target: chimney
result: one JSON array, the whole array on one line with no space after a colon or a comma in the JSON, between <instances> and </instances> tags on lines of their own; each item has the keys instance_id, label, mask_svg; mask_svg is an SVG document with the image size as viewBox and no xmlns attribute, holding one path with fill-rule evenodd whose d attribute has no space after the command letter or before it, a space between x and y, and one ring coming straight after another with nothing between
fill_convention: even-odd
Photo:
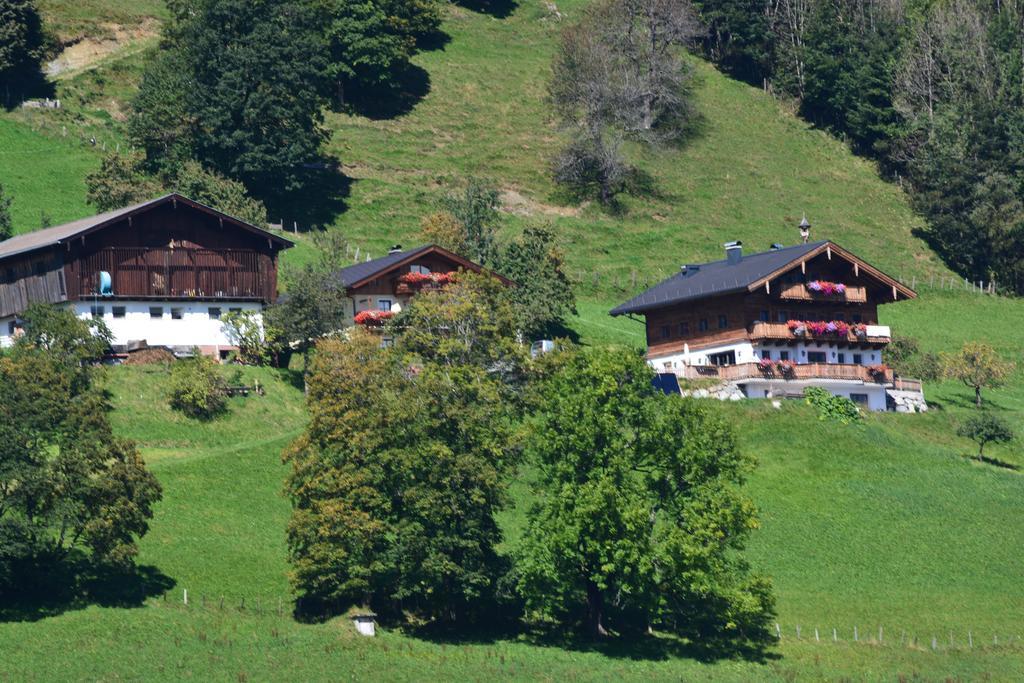
<instances>
[{"instance_id":1,"label":"chimney","mask_svg":"<svg viewBox=\"0 0 1024 683\"><path fill-rule=\"evenodd\" d=\"M396 244L391 247L388 253L390 255L400 253L402 252L402 247L400 244Z\"/></svg>"},{"instance_id":2,"label":"chimney","mask_svg":"<svg viewBox=\"0 0 1024 683\"><path fill-rule=\"evenodd\" d=\"M737 265L742 259L742 242L738 241L731 242L724 243L728 265Z\"/></svg>"}]
</instances>

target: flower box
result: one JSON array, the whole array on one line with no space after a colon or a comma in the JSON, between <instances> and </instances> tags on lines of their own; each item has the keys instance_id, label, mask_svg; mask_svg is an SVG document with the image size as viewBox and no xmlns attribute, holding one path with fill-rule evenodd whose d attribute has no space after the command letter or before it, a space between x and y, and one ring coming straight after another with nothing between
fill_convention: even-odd
<instances>
[{"instance_id":1,"label":"flower box","mask_svg":"<svg viewBox=\"0 0 1024 683\"><path fill-rule=\"evenodd\" d=\"M394 314L392 311L370 310L366 310L358 313L354 316L354 324L370 327L378 327L384 325L388 320L392 318Z\"/></svg>"},{"instance_id":2,"label":"flower box","mask_svg":"<svg viewBox=\"0 0 1024 683\"><path fill-rule=\"evenodd\" d=\"M814 280L807 283L807 288L812 294L826 296L843 296L846 292L846 284L822 280Z\"/></svg>"}]
</instances>

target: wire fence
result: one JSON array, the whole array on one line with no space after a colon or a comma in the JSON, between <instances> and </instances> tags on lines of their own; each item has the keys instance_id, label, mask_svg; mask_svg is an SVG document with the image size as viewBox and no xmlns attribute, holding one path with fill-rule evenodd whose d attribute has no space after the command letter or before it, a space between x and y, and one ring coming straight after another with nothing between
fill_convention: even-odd
<instances>
[{"instance_id":1,"label":"wire fence","mask_svg":"<svg viewBox=\"0 0 1024 683\"><path fill-rule=\"evenodd\" d=\"M833 626L809 626L799 623L785 624L776 621L771 629L779 643L797 643L819 645L858 645L874 647L904 648L924 652L943 653L979 650L1024 651L1024 638L1011 630L998 631L972 628L962 625L951 628L931 628L915 629L857 625ZM203 593L184 589L174 589L154 598L151 603L163 607L204 612L259 616L291 617L295 605L291 596L245 598Z\"/></svg>"}]
</instances>

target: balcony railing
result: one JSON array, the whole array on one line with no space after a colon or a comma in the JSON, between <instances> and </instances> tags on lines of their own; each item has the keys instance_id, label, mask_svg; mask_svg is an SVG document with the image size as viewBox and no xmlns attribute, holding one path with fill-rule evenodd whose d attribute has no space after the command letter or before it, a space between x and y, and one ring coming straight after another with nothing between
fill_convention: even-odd
<instances>
[{"instance_id":1,"label":"balcony railing","mask_svg":"<svg viewBox=\"0 0 1024 683\"><path fill-rule=\"evenodd\" d=\"M111 275L113 296L123 298L271 299L273 295L267 292L269 280L261 267L261 255L255 251L117 247L103 249L87 256L79 262L78 281L72 284L71 296L86 297L98 293L99 273L103 270Z\"/></svg>"},{"instance_id":2,"label":"balcony railing","mask_svg":"<svg viewBox=\"0 0 1024 683\"><path fill-rule=\"evenodd\" d=\"M787 323L754 322L750 329L750 340L755 341L771 340L794 341L804 340L813 341L828 341L848 343L889 343L891 339L891 330L889 326L877 325L867 325L864 336L860 337L852 331L844 338L831 335L814 336L809 333L802 336L797 335L789 329Z\"/></svg>"},{"instance_id":3,"label":"balcony railing","mask_svg":"<svg viewBox=\"0 0 1024 683\"><path fill-rule=\"evenodd\" d=\"M864 286L855 287L847 286L843 294L833 294L829 295L812 291L803 283L785 285L779 291L779 298L786 300L809 301L828 301L858 303L867 303L867 292Z\"/></svg>"},{"instance_id":4,"label":"balcony railing","mask_svg":"<svg viewBox=\"0 0 1024 683\"><path fill-rule=\"evenodd\" d=\"M867 366L847 364L813 363L795 365L787 373L777 369L767 370L761 367L759 363L743 363L734 365L716 366L684 366L678 374L687 379L704 379L709 378L731 381L757 379L780 380L796 380L823 379L857 381L868 383L886 385L892 384L894 380L892 371L888 369L878 373L872 372ZM901 380L907 384L914 380ZM920 391L920 382L917 386Z\"/></svg>"}]
</instances>

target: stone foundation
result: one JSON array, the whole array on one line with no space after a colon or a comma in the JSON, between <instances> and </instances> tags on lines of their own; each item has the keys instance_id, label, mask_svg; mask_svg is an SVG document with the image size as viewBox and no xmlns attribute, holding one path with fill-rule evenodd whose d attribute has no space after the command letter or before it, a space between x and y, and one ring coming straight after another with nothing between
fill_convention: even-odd
<instances>
[{"instance_id":1,"label":"stone foundation","mask_svg":"<svg viewBox=\"0 0 1024 683\"><path fill-rule=\"evenodd\" d=\"M690 390L682 389L681 393L684 397L705 398L712 398L723 401L727 400L736 401L747 398L739 386L731 382L723 382L723 383L708 387Z\"/></svg>"},{"instance_id":2,"label":"stone foundation","mask_svg":"<svg viewBox=\"0 0 1024 683\"><path fill-rule=\"evenodd\" d=\"M926 412L928 408L923 392L907 391L891 389L886 391L888 410L903 413L915 413Z\"/></svg>"}]
</instances>

